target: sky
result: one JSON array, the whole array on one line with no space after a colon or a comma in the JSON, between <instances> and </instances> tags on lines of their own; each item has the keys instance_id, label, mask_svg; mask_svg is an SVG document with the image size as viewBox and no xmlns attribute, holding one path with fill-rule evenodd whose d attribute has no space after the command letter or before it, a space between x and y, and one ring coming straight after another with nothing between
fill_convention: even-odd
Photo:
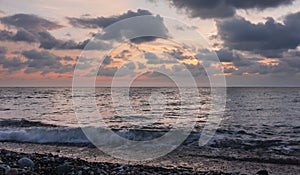
<instances>
[{"instance_id":1,"label":"sky","mask_svg":"<svg viewBox=\"0 0 300 175\"><path fill-rule=\"evenodd\" d=\"M32 0L22 1L0 0L0 86L71 86L75 75L82 85L96 80L96 86L109 86L113 82L117 82L121 86L130 82L139 86L169 86L177 83L186 84L191 75L199 86L209 86L213 80L221 81L224 76L227 86L300 86L300 0L200 0L166 0L162 1L154 0L92 0L88 1L78 0L54 0L50 1ZM138 36L146 33L150 36Z\"/></svg>"}]
</instances>

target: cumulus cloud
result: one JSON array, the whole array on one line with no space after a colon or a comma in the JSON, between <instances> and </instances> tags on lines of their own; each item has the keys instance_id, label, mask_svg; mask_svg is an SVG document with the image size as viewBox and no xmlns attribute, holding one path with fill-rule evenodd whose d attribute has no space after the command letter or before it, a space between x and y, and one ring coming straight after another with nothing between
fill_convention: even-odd
<instances>
[{"instance_id":1,"label":"cumulus cloud","mask_svg":"<svg viewBox=\"0 0 300 175\"><path fill-rule=\"evenodd\" d=\"M299 20L300 16L300 12L293 14L291 14L285 17L283 24L277 22L272 18L268 18L266 22L264 23L255 24L241 17L236 17L217 22L217 26L220 37L224 42L224 46L233 49L253 52L267 57L274 58L282 57L282 53L290 49L295 49L300 43L300 24Z\"/></svg>"},{"instance_id":2,"label":"cumulus cloud","mask_svg":"<svg viewBox=\"0 0 300 175\"><path fill-rule=\"evenodd\" d=\"M170 4L178 9L185 10L191 18L198 17L205 19L208 18L222 18L231 17L235 15L237 9L255 9L262 10L267 8L271 8L278 7L278 6L291 4L294 0L212 0L169 0Z\"/></svg>"}]
</instances>

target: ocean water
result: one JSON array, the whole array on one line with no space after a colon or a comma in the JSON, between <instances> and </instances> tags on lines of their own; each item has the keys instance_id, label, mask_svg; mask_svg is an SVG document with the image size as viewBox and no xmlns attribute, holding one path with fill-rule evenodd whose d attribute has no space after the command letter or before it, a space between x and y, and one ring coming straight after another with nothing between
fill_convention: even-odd
<instances>
[{"instance_id":1,"label":"ocean water","mask_svg":"<svg viewBox=\"0 0 300 175\"><path fill-rule=\"evenodd\" d=\"M210 88L198 88L199 94L190 96L188 100L182 101L177 88L130 88L129 99L125 102L121 92L127 90L123 88L116 89L113 101L110 88L96 88L95 93L97 108L107 126L98 126L96 117L87 117L80 120L80 126L74 112L80 108L74 109L71 88L0 88L0 141L15 142L74 144L92 144L82 132L80 127L94 128L99 137L107 135L103 127L110 128L123 137L133 140L150 140L163 135L173 127L179 117L188 123L192 120L196 123L191 134L182 146L192 152L197 152L197 155L202 155L216 157L220 156L243 157L259 159L271 158L294 162L299 162L300 158L300 88L228 88L225 113L214 137L203 147L198 147L198 140L210 112L219 113L219 109L210 110ZM185 122L175 126L184 128ZM128 101L131 107L124 105ZM184 92L189 92L188 87Z\"/></svg>"}]
</instances>

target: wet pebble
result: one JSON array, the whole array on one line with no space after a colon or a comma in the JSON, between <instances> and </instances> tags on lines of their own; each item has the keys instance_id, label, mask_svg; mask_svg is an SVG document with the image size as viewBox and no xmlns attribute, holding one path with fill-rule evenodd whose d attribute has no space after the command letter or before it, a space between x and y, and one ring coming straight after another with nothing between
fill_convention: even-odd
<instances>
[{"instance_id":1,"label":"wet pebble","mask_svg":"<svg viewBox=\"0 0 300 175\"><path fill-rule=\"evenodd\" d=\"M19 167L22 168L28 167L29 168L34 168L34 162L30 159L26 157L24 157L20 159L19 158L18 163Z\"/></svg>"},{"instance_id":2,"label":"wet pebble","mask_svg":"<svg viewBox=\"0 0 300 175\"><path fill-rule=\"evenodd\" d=\"M269 175L268 171L264 170L261 170L256 173L258 175Z\"/></svg>"},{"instance_id":3,"label":"wet pebble","mask_svg":"<svg viewBox=\"0 0 300 175\"><path fill-rule=\"evenodd\" d=\"M70 165L70 163L65 163L57 167L57 172L59 175L63 175L68 173L72 171L73 167L74 166Z\"/></svg>"},{"instance_id":4,"label":"wet pebble","mask_svg":"<svg viewBox=\"0 0 300 175\"><path fill-rule=\"evenodd\" d=\"M18 170L14 168L10 168L6 170L5 175L17 175L18 174Z\"/></svg>"}]
</instances>

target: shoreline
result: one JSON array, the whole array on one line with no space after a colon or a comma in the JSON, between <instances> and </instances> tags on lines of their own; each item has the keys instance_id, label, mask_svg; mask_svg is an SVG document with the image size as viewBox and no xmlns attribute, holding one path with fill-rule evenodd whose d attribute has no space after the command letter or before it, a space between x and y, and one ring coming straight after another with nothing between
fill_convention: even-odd
<instances>
[{"instance_id":1,"label":"shoreline","mask_svg":"<svg viewBox=\"0 0 300 175\"><path fill-rule=\"evenodd\" d=\"M96 148L90 147L86 147L54 145L45 145L29 143L22 143L0 142L0 149L16 152L19 154L34 154L36 153L46 155L51 154L55 156L64 157L68 159L74 160L80 159L80 160L92 163L102 163L104 162L112 164L121 164L130 166L155 167L157 168L190 170L194 172L221 172L229 174L235 173L238 174L245 174L252 175L261 170L267 170L271 174L278 174L293 175L297 172L300 172L300 166L298 165L277 164L271 163L256 162L244 160L226 159L219 157L206 157L202 155L193 154L192 152L185 151L184 148L176 150L165 156L152 161L138 162L132 162L116 159L107 155Z\"/></svg>"},{"instance_id":2,"label":"shoreline","mask_svg":"<svg viewBox=\"0 0 300 175\"><path fill-rule=\"evenodd\" d=\"M54 155L50 153L46 154L31 153L31 154L13 152L8 150L0 149L0 174L11 175L24 174L22 175L43 174L59 175L78 174L82 175L105 174L133 174L131 175L140 174L155 174L159 175L162 174L183 174L190 175L188 174L207 175L230 175L234 173L215 172L211 171L207 172L200 172L194 171L189 168L180 167L176 168L169 168L152 166L140 165L133 165L121 164L105 162L90 162L83 160L79 158L71 158ZM23 163L19 160L24 160L28 161Z\"/></svg>"}]
</instances>

